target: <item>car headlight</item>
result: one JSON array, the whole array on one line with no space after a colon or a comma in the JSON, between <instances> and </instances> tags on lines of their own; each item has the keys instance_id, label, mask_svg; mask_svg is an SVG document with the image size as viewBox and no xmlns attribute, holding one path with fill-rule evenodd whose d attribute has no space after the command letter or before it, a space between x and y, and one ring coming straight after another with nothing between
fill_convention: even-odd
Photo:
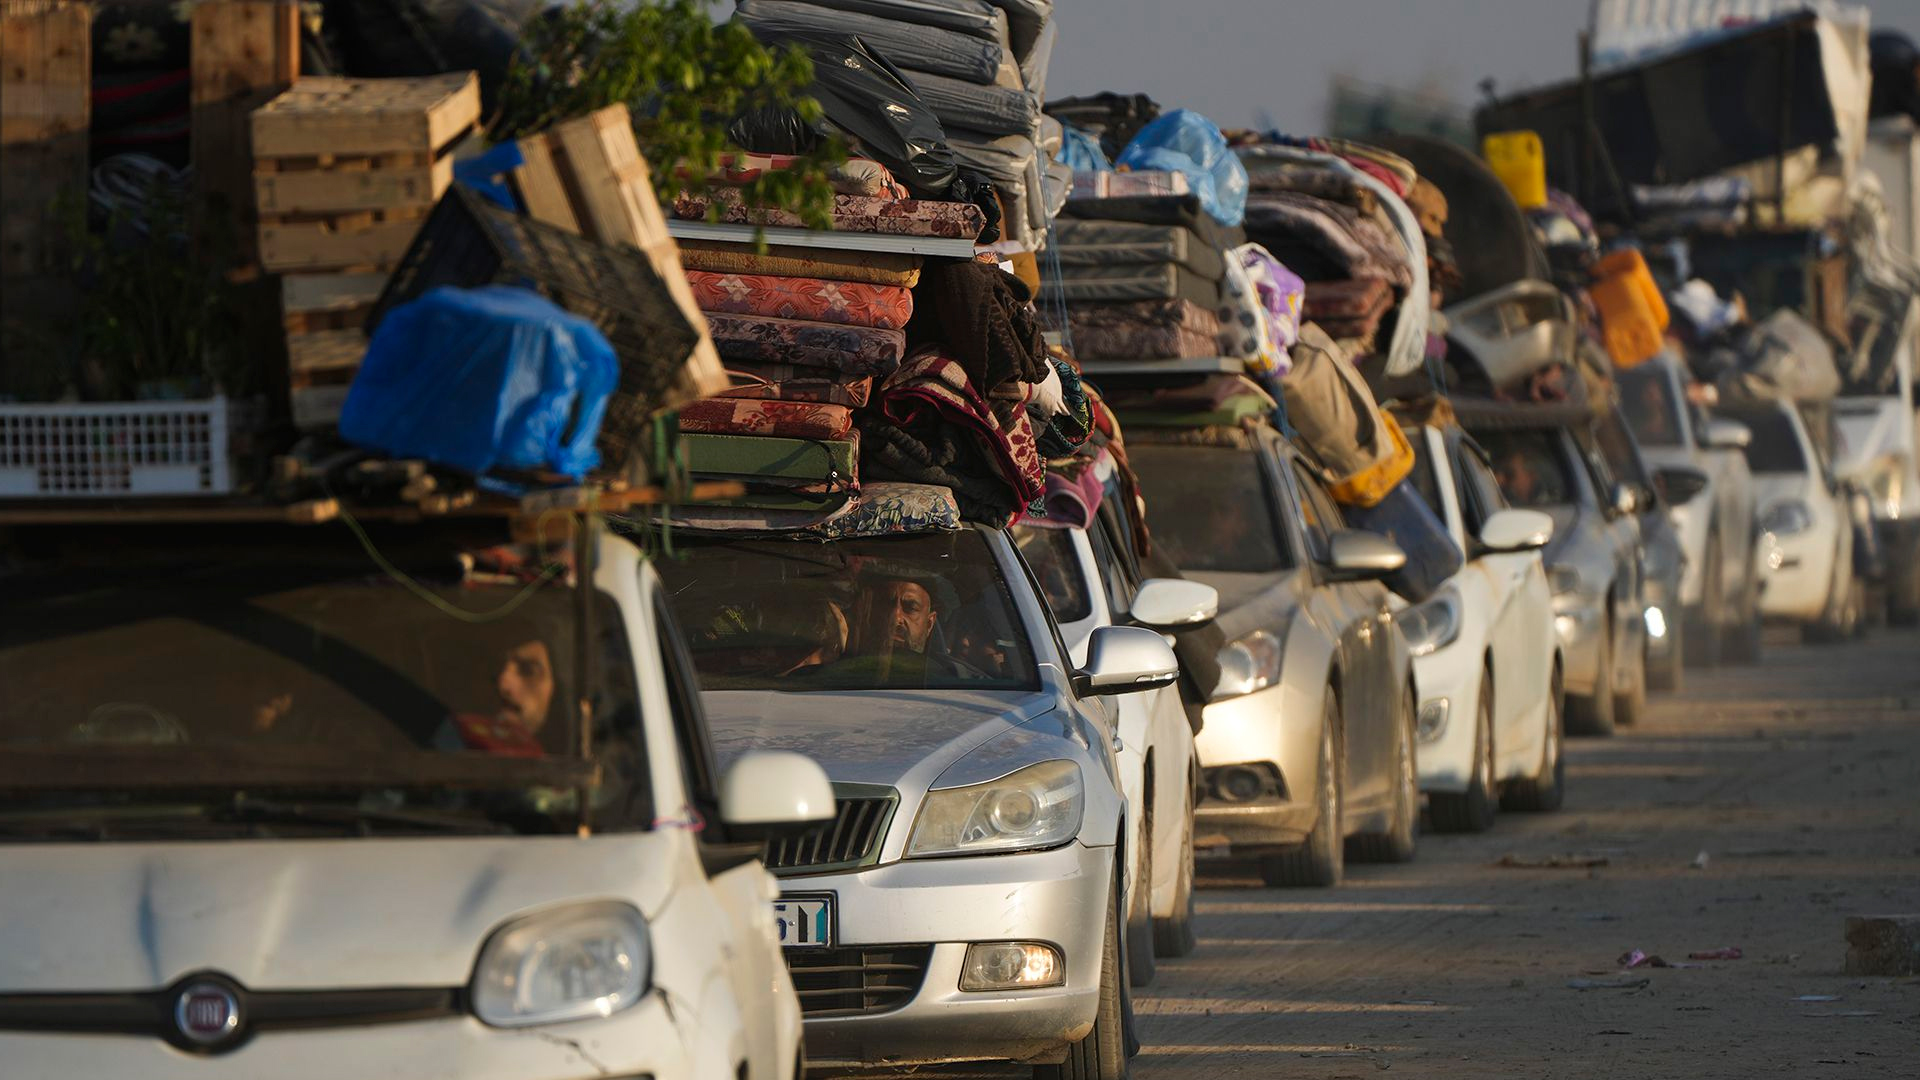
<instances>
[{"instance_id":1,"label":"car headlight","mask_svg":"<svg viewBox=\"0 0 1920 1080\"><path fill-rule=\"evenodd\" d=\"M1429 655L1453 642L1459 635L1462 623L1463 605L1459 592L1449 584L1425 601L1403 610L1395 618L1413 656L1420 657Z\"/></svg>"},{"instance_id":2,"label":"car headlight","mask_svg":"<svg viewBox=\"0 0 1920 1080\"><path fill-rule=\"evenodd\" d=\"M478 1020L495 1027L522 1027L609 1016L637 1003L646 992L650 976L650 944L646 923L638 911L628 905L610 902L580 905L519 919L497 929L483 946L470 989L471 1007Z\"/></svg>"},{"instance_id":3,"label":"car headlight","mask_svg":"<svg viewBox=\"0 0 1920 1080\"><path fill-rule=\"evenodd\" d=\"M1874 508L1874 513L1883 518L1897 520L1900 516L1902 497L1902 476L1899 460L1892 458L1883 458L1876 463L1866 477L1866 487Z\"/></svg>"},{"instance_id":4,"label":"car headlight","mask_svg":"<svg viewBox=\"0 0 1920 1080\"><path fill-rule=\"evenodd\" d=\"M1775 504L1767 509L1760 518L1759 525L1762 531L1779 536L1792 535L1809 529L1812 525L1812 514L1806 503L1796 499L1789 499Z\"/></svg>"},{"instance_id":5,"label":"car headlight","mask_svg":"<svg viewBox=\"0 0 1920 1080\"><path fill-rule=\"evenodd\" d=\"M1283 649L1279 639L1265 630L1256 630L1226 645L1216 656L1220 672L1219 679L1211 697L1215 700L1245 695L1270 687L1279 681Z\"/></svg>"},{"instance_id":6,"label":"car headlight","mask_svg":"<svg viewBox=\"0 0 1920 1080\"><path fill-rule=\"evenodd\" d=\"M1072 839L1080 832L1086 793L1079 765L1070 760L1053 760L1023 768L997 780L964 787L930 791L923 802L907 847L907 857L986 854L1055 847Z\"/></svg>"},{"instance_id":7,"label":"car headlight","mask_svg":"<svg viewBox=\"0 0 1920 1080\"><path fill-rule=\"evenodd\" d=\"M1548 568L1548 579L1552 594L1556 597L1581 591L1582 582L1578 570L1570 564L1560 564Z\"/></svg>"}]
</instances>

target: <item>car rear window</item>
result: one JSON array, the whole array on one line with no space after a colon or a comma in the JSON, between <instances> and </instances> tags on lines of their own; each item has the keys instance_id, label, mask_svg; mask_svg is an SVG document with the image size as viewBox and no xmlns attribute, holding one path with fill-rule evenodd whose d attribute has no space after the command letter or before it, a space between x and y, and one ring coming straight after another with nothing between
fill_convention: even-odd
<instances>
[{"instance_id":1,"label":"car rear window","mask_svg":"<svg viewBox=\"0 0 1920 1080\"><path fill-rule=\"evenodd\" d=\"M1744 451L1749 468L1753 473L1797 473L1807 471L1807 462L1792 419L1785 411L1776 408L1728 413L1728 417L1747 425L1752 436Z\"/></svg>"}]
</instances>

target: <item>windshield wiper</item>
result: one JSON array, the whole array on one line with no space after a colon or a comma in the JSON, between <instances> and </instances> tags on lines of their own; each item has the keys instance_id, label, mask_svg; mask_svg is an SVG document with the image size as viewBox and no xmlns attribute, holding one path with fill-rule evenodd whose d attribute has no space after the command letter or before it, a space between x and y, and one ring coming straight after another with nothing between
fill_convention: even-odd
<instances>
[{"instance_id":1,"label":"windshield wiper","mask_svg":"<svg viewBox=\"0 0 1920 1080\"><path fill-rule=\"evenodd\" d=\"M124 803L0 809L0 836L104 841L135 833L148 837L171 826L197 832L209 825L256 825L293 824L329 826L364 836L397 830L457 834L507 834L517 829L484 813L464 814L368 807L356 803L280 802L236 793L232 798L201 803L131 804Z\"/></svg>"}]
</instances>

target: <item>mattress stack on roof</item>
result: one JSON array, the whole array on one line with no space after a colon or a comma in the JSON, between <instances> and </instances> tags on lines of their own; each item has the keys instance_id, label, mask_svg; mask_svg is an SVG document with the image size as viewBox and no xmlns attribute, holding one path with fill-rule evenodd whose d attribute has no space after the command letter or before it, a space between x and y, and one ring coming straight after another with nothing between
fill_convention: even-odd
<instances>
[{"instance_id":1,"label":"mattress stack on roof","mask_svg":"<svg viewBox=\"0 0 1920 1080\"><path fill-rule=\"evenodd\" d=\"M1226 301L1227 252L1244 241L1241 230L1224 226L1207 214L1193 194L1071 200L1054 226L1051 241L1060 261L1060 279L1047 287L1042 299L1066 307L1075 354L1084 361L1166 359L1220 356L1222 352L1220 312Z\"/></svg>"},{"instance_id":2,"label":"mattress stack on roof","mask_svg":"<svg viewBox=\"0 0 1920 1080\"><path fill-rule=\"evenodd\" d=\"M1004 237L1032 250L1048 221L1043 194L1055 139L1042 139L1041 101L1055 33L1049 0L738 0L736 16L754 30L823 31L857 36L875 53L901 69L945 129L948 145L961 163L989 177L1002 197Z\"/></svg>"}]
</instances>

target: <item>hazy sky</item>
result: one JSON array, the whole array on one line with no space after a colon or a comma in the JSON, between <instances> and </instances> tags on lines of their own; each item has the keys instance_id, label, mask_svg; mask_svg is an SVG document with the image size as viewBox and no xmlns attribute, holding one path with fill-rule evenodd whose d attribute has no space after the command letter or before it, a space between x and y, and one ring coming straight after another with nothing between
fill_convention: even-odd
<instances>
[{"instance_id":1,"label":"hazy sky","mask_svg":"<svg viewBox=\"0 0 1920 1080\"><path fill-rule=\"evenodd\" d=\"M1430 87L1467 105L1479 100L1478 81L1491 75L1503 91L1569 78L1578 71L1576 33L1587 20L1588 0L1055 0L1060 33L1046 88L1049 98L1108 90L1148 93L1163 105L1196 108L1227 127L1273 124L1293 133L1310 134L1322 128L1326 87L1336 74L1402 87ZM1897 27L1920 41L1920 0L1872 0L1875 25Z\"/></svg>"}]
</instances>

